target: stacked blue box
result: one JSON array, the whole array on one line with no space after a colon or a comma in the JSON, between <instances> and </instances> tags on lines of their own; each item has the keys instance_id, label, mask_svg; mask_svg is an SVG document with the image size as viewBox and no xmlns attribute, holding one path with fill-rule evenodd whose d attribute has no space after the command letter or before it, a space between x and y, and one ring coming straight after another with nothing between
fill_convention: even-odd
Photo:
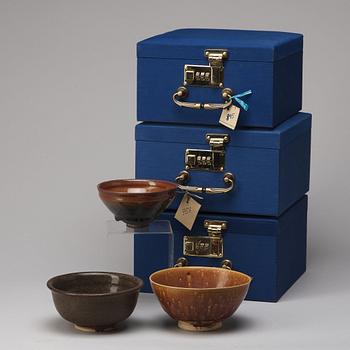
<instances>
[{"instance_id":1,"label":"stacked blue box","mask_svg":"<svg viewBox=\"0 0 350 350\"><path fill-rule=\"evenodd\" d=\"M203 224L205 220L223 220L227 222L227 228L223 234L223 246L224 258L230 258L235 269L250 275L253 279L247 296L247 300L267 301L276 302L304 272L306 268L306 236L307 214L307 196L306 195L279 217L253 216L244 216L227 214L199 213L191 232L174 219L174 211L168 211L162 214L160 219L170 220L174 233L174 257L183 257L183 238L187 235L206 235L206 230ZM143 292L152 292L148 279L149 274L159 269L168 267L168 254L169 244L166 238L153 236L149 239L146 235L137 235L134 241L134 273L145 281ZM190 265L219 266L222 259L187 256Z\"/></svg>"},{"instance_id":2,"label":"stacked blue box","mask_svg":"<svg viewBox=\"0 0 350 350\"><path fill-rule=\"evenodd\" d=\"M136 177L177 181L184 191L200 193L201 209L191 231L173 218L182 196L178 197L161 217L171 221L174 233L174 257L186 256L191 264L216 266L224 259L232 260L234 268L253 276L253 281L247 299L276 302L306 269L307 193L309 189L311 122L311 114L300 112L302 91L302 50L303 38L300 34L277 32L203 29L183 29L159 35L138 43L138 108L137 115L140 122L136 128ZM154 238L147 250L143 249L146 237L135 237L135 274L145 277L144 291L150 291L146 276L158 269L167 267L167 260L156 257L168 247ZM234 106L241 107L237 127L233 130L219 124L220 114Z\"/></svg>"},{"instance_id":3,"label":"stacked blue box","mask_svg":"<svg viewBox=\"0 0 350 350\"><path fill-rule=\"evenodd\" d=\"M182 84L188 87L188 100L202 102L222 102L221 92L223 88L231 88L236 95L250 89L253 93L247 99L250 107L239 120L239 126L256 127L274 127L299 111L302 103L302 58L303 36L299 34L278 32L237 30L197 29L181 29L156 36L139 42L137 46L138 63L137 70L137 119L141 121L218 125L218 115L216 110L190 109L183 110L173 103L172 96ZM206 76L209 80L207 85Z\"/></svg>"}]
</instances>

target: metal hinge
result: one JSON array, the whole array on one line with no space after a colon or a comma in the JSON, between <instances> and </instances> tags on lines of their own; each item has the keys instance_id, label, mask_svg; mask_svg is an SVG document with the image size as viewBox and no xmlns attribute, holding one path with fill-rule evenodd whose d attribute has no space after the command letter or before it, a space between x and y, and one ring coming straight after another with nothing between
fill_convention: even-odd
<instances>
[{"instance_id":1,"label":"metal hinge","mask_svg":"<svg viewBox=\"0 0 350 350\"><path fill-rule=\"evenodd\" d=\"M212 66L223 68L223 60L228 58L228 50L226 49L207 49L204 51L204 55L208 58L209 65Z\"/></svg>"},{"instance_id":2,"label":"metal hinge","mask_svg":"<svg viewBox=\"0 0 350 350\"><path fill-rule=\"evenodd\" d=\"M208 236L214 237L221 236L222 232L222 231L227 229L227 223L226 221L212 220L205 220L204 223L204 227L207 228Z\"/></svg>"},{"instance_id":3,"label":"metal hinge","mask_svg":"<svg viewBox=\"0 0 350 350\"><path fill-rule=\"evenodd\" d=\"M224 150L224 145L229 142L229 135L227 134L206 134L206 139L208 142L211 148L211 150Z\"/></svg>"}]
</instances>

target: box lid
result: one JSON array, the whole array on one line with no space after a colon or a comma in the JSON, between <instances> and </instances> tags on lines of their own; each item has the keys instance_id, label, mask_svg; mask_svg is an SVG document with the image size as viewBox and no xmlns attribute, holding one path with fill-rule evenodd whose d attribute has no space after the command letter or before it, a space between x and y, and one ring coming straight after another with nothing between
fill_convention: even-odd
<instances>
[{"instance_id":1,"label":"box lid","mask_svg":"<svg viewBox=\"0 0 350 350\"><path fill-rule=\"evenodd\" d=\"M141 123L136 126L135 135L135 139L139 141L144 141L177 143L207 145L205 138L205 133L222 134L230 134L230 142L224 147L246 147L259 148L280 149L286 145L304 132L310 130L311 126L311 114L300 112L286 121L275 128L270 130L267 129L255 128L231 130L227 128L219 126L194 125L159 123Z\"/></svg>"},{"instance_id":2,"label":"box lid","mask_svg":"<svg viewBox=\"0 0 350 350\"><path fill-rule=\"evenodd\" d=\"M234 235L267 236L277 236L279 233L279 227L286 224L290 226L290 220L291 216L296 216L300 219L305 216L300 213L306 213L308 200L308 196L306 194L283 213L279 217L261 216L229 214L225 214L212 212L209 213L200 211L192 229L191 228L192 235L200 235L206 232L206 230L203 225L205 219L214 220L220 220L227 221L227 229L223 231L224 238L230 235ZM188 231L181 223L174 219L175 211L176 210L168 209L160 215L161 220L170 220L173 231L175 234L175 238L179 239L177 234L180 232L186 233Z\"/></svg>"},{"instance_id":3,"label":"box lid","mask_svg":"<svg viewBox=\"0 0 350 350\"><path fill-rule=\"evenodd\" d=\"M270 31L240 30L218 29L180 29L162 34L140 41L137 45L137 53L138 57L202 60L204 56L204 49L228 49L229 53L228 60L239 61L262 61L271 62L279 60L292 54L301 51L303 46L303 38L302 34L284 32Z\"/></svg>"}]
</instances>

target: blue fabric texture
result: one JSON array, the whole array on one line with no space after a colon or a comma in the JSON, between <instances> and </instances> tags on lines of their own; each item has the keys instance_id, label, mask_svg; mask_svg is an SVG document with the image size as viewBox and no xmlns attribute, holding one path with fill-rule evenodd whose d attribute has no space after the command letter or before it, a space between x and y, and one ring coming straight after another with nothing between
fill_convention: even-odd
<instances>
[{"instance_id":1,"label":"blue fabric texture","mask_svg":"<svg viewBox=\"0 0 350 350\"><path fill-rule=\"evenodd\" d=\"M237 61L256 61L271 62L279 60L297 52L302 51L303 45L303 38L302 34L284 32L222 29L180 29L155 36L139 42L137 46L137 57L153 58L200 59L203 55L204 50L210 48L219 48L228 49L230 53L228 60Z\"/></svg>"},{"instance_id":2,"label":"blue fabric texture","mask_svg":"<svg viewBox=\"0 0 350 350\"><path fill-rule=\"evenodd\" d=\"M306 113L299 113L271 131L259 129L248 129L231 131L223 127L179 125L171 125L164 123L141 123L136 128L136 178L162 179L170 181L174 181L179 172L185 169L184 155L187 149L210 149L205 137L207 133L230 135L230 141L225 146L225 167L223 172L191 171L188 185L204 187L224 187L223 176L226 171L234 174L236 179L236 186L234 190L225 194L215 195L203 194L202 210L208 212L258 215L279 216L305 194L309 190L311 115ZM179 204L179 198L173 202L171 208L176 209Z\"/></svg>"},{"instance_id":3,"label":"blue fabric texture","mask_svg":"<svg viewBox=\"0 0 350 350\"><path fill-rule=\"evenodd\" d=\"M231 88L235 94L251 89L254 93L245 97L243 101L249 105L249 111L242 110L238 121L238 127L255 127L274 128L302 109L302 50L277 61L271 62L238 60L224 62L224 87ZM137 64L137 120L141 121L211 125L218 125L220 110L189 109L177 106L172 100L172 96L179 86L183 85L184 64L191 64L208 65L208 62L201 51L195 59L166 58L168 59L139 57ZM221 88L213 88L193 86L188 86L188 95L184 101L206 103L222 103ZM231 53L236 55L239 51Z\"/></svg>"},{"instance_id":4,"label":"blue fabric texture","mask_svg":"<svg viewBox=\"0 0 350 350\"><path fill-rule=\"evenodd\" d=\"M202 206L191 232L173 218L184 193L178 193L172 204L159 218L170 221L174 232L174 240L170 246L168 238L157 235L134 235L134 274L144 279L143 292L152 292L148 278L152 272L169 266L169 255L176 259L183 255L183 235L208 235L202 223L207 219L228 221L228 229L223 233L224 243L224 257L220 259L210 258L188 257L190 265L219 266L222 259L231 259L234 269L247 273L254 278L246 299L276 302L306 270L307 193L309 189L311 130L311 114L300 112L302 105L302 79L303 35L295 33L268 31L187 28L175 30L140 41L137 45L137 120L141 122L135 129L136 151L135 177L174 181L179 172L185 169L184 157L187 149L210 149L205 134L228 134L230 140L225 146L225 161L224 170L219 172L189 170L190 177L187 184L200 187L225 187L223 180L224 172L234 173L236 185L233 191L218 195L199 194ZM184 85L184 65L209 65L204 53L205 49L225 49L229 55L223 61L223 87L215 87L186 85L189 91L184 101L199 103L202 108L204 103L223 103L222 88L230 88L233 92L232 103L241 108L236 129L231 130L219 124L221 110L190 109L178 106L172 99L178 87Z\"/></svg>"},{"instance_id":5,"label":"blue fabric texture","mask_svg":"<svg viewBox=\"0 0 350 350\"><path fill-rule=\"evenodd\" d=\"M224 244L224 258L209 258L187 257L190 265L211 266L220 266L220 262L224 259L231 259L234 269L243 272L253 277L252 283L246 299L251 300L275 302L284 294L303 273L306 268L306 253L307 197L305 196L278 218L240 216L234 215L206 213L200 212L196 220L191 232L174 219L174 211L168 211L160 215L160 219L170 220L174 233L174 261L183 255L183 235L208 235L203 225L204 219L221 220L227 221L227 230L223 232ZM148 276L153 272L159 269L168 267L166 261L166 256L169 252L163 237L154 237L147 243L146 238L136 234L134 241L135 251L134 259L135 275L143 277L145 285L142 291L151 293L151 288L148 281Z\"/></svg>"}]
</instances>

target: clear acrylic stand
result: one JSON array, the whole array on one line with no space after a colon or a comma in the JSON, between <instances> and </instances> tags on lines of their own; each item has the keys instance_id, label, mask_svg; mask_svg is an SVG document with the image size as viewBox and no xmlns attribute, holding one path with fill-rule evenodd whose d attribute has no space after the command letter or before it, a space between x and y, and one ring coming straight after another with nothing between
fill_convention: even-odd
<instances>
[{"instance_id":1,"label":"clear acrylic stand","mask_svg":"<svg viewBox=\"0 0 350 350\"><path fill-rule=\"evenodd\" d=\"M144 283L143 292L151 292L148 278L151 273L160 269L173 266L174 262L174 245L173 232L169 221L165 220L156 220L146 227L140 228L131 228L121 221L116 221L110 220L106 222L107 228L108 254L112 254L111 259L115 265L115 270L135 275L143 279Z\"/></svg>"}]
</instances>

